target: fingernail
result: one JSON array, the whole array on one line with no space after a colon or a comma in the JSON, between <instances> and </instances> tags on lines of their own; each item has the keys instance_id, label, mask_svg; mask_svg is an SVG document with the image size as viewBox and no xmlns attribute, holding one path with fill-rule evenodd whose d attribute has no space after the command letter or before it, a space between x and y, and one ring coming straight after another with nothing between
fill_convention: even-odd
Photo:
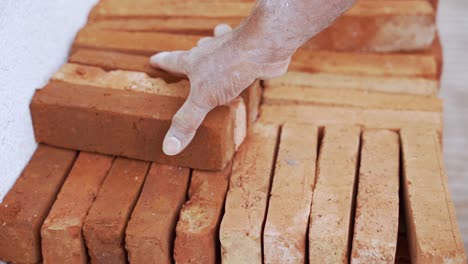
<instances>
[{"instance_id":1,"label":"fingernail","mask_svg":"<svg viewBox=\"0 0 468 264\"><path fill-rule=\"evenodd\" d=\"M181 144L180 140L175 137L171 136L165 140L163 146L163 150L166 155L172 156L178 154L181 148Z\"/></svg>"},{"instance_id":2,"label":"fingernail","mask_svg":"<svg viewBox=\"0 0 468 264\"><path fill-rule=\"evenodd\" d=\"M154 55L150 58L150 64L154 66L157 66L169 52L162 52L158 53Z\"/></svg>"}]
</instances>

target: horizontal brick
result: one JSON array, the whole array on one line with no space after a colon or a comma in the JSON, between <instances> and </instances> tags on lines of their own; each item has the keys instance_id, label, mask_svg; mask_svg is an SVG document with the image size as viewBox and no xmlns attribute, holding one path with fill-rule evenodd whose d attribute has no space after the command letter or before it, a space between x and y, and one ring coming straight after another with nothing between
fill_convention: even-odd
<instances>
[{"instance_id":1,"label":"horizontal brick","mask_svg":"<svg viewBox=\"0 0 468 264\"><path fill-rule=\"evenodd\" d=\"M405 205L406 225L410 250L411 263L466 263L467 259L456 217L453 204L448 187L447 177L445 172L438 134L434 130L412 129L402 129L400 132L403 157L403 197Z\"/></svg>"},{"instance_id":2,"label":"horizontal brick","mask_svg":"<svg viewBox=\"0 0 468 264\"><path fill-rule=\"evenodd\" d=\"M381 130L365 130L362 135L362 141L359 172L358 188L356 202L356 213L354 225L354 233L352 245L351 263L355 264L364 263L389 263L394 264L397 244L399 217L399 138L396 132Z\"/></svg>"},{"instance_id":3,"label":"horizontal brick","mask_svg":"<svg viewBox=\"0 0 468 264\"><path fill-rule=\"evenodd\" d=\"M416 0L398 1L400 0L374 1L360 0L339 18L328 28L305 44L308 48L321 49L373 51L381 51L385 52L392 51L428 49L435 37L435 10L429 2ZM243 2L227 2L211 1L191 2L141 1L137 4L130 0L119 1L113 0L105 0L100 3L94 12L95 20L131 19L130 23L120 22L123 27L119 27L115 21L108 22L107 29L151 31L174 32L207 33L207 28L217 23L212 20L222 23L225 17L231 19L230 23L236 26L239 20L249 15L254 5L253 1ZM141 22L136 22L135 18L154 20L144 27Z\"/></svg>"},{"instance_id":4,"label":"horizontal brick","mask_svg":"<svg viewBox=\"0 0 468 264\"><path fill-rule=\"evenodd\" d=\"M111 88L127 90L137 90L156 93L163 95L187 98L189 91L190 84L177 76L179 83L174 83L176 77L153 76L154 72L150 68L142 67L138 68L136 65L144 65L142 61L143 56L114 52L85 50L81 50L75 53L77 55L73 61L77 60L94 66L71 63L64 64L52 77L53 80L60 80L70 83L94 86L104 88ZM255 81L252 85L245 89L240 95L243 99L246 105L248 124L252 123L256 120L262 92L262 88L259 81ZM160 78L173 83L167 84L159 79L151 78L148 76ZM129 71L133 69L138 70L143 70L143 72ZM101 69L101 68L113 70L108 72Z\"/></svg>"},{"instance_id":5,"label":"horizontal brick","mask_svg":"<svg viewBox=\"0 0 468 264\"><path fill-rule=\"evenodd\" d=\"M82 233L82 228L84 220L106 175L112 164L113 158L96 154L81 152L73 166L56 200L41 229L43 262L48 263L88 263L88 257Z\"/></svg>"},{"instance_id":6,"label":"horizontal brick","mask_svg":"<svg viewBox=\"0 0 468 264\"><path fill-rule=\"evenodd\" d=\"M380 109L364 109L348 107L309 105L289 105L286 107L279 105L262 105L259 121L280 124L288 122L300 122L313 124L321 126L337 124L348 125L359 125L368 128L376 128L396 130L406 127L413 127L437 130L442 136L443 126L442 113L438 112L408 111Z\"/></svg>"},{"instance_id":7,"label":"horizontal brick","mask_svg":"<svg viewBox=\"0 0 468 264\"><path fill-rule=\"evenodd\" d=\"M329 89L344 89L373 92L396 93L437 96L440 81L417 77L393 77L381 76L342 74L328 73L324 72L314 73L291 71L281 77L264 82L266 87L275 86L290 86L311 87Z\"/></svg>"},{"instance_id":8,"label":"horizontal brick","mask_svg":"<svg viewBox=\"0 0 468 264\"><path fill-rule=\"evenodd\" d=\"M122 52L149 56L161 51L180 50L188 50L196 46L200 37L187 35L182 38L179 35L166 33L131 32L104 30L98 29L91 27L85 27L78 32L72 47L72 52L82 48Z\"/></svg>"},{"instance_id":9,"label":"horizontal brick","mask_svg":"<svg viewBox=\"0 0 468 264\"><path fill-rule=\"evenodd\" d=\"M229 182L232 167L230 162L223 171L212 172L195 170L192 173L191 181L188 195L189 199L184 205L180 213L179 220L177 224L174 248L174 258L176 263L198 263L202 264L217 263L220 257L219 251L219 242L218 233L224 206L224 202Z\"/></svg>"},{"instance_id":10,"label":"horizontal brick","mask_svg":"<svg viewBox=\"0 0 468 264\"><path fill-rule=\"evenodd\" d=\"M347 89L335 89L308 87L292 86L281 86L267 86L263 95L263 101L265 104L278 105L289 105L293 104L327 106L351 107L367 109L411 110L414 111L443 112L443 102L439 98L430 96L423 96L408 94L386 93L378 93L359 90Z\"/></svg>"},{"instance_id":11,"label":"horizontal brick","mask_svg":"<svg viewBox=\"0 0 468 264\"><path fill-rule=\"evenodd\" d=\"M433 43L433 47L430 51L406 53L370 53L348 52L342 52L322 50L310 50L303 48L298 49L293 55L289 69L295 71L301 71L314 73L319 72L350 75L364 75L388 77L418 77L432 79L438 79L438 68L439 68L437 47L438 39Z\"/></svg>"},{"instance_id":12,"label":"horizontal brick","mask_svg":"<svg viewBox=\"0 0 468 264\"><path fill-rule=\"evenodd\" d=\"M120 52L85 49L79 49L71 55L68 60L71 63L93 66L102 68L107 71L116 70L123 70L139 72L143 72L154 78L161 78L170 83L180 81L182 78L151 66L149 62L149 56L130 54Z\"/></svg>"},{"instance_id":13,"label":"horizontal brick","mask_svg":"<svg viewBox=\"0 0 468 264\"><path fill-rule=\"evenodd\" d=\"M172 251L176 225L180 210L185 200L190 177L190 169L157 164L153 163L148 174L139 199L132 214L126 230L125 246L128 251L128 258L131 263L172 263Z\"/></svg>"},{"instance_id":14,"label":"horizontal brick","mask_svg":"<svg viewBox=\"0 0 468 264\"><path fill-rule=\"evenodd\" d=\"M173 165L209 170L218 170L223 168L232 157L238 145L242 142L246 132L246 120L245 106L240 98L227 105L218 107L209 113L198 130L193 140L183 152L175 156L166 156L162 151L162 142L171 122L173 116L182 105L185 99L172 96L160 95L150 91L138 92L126 89L105 89L92 86L78 85L54 81L36 92L30 105L36 140L40 142L45 142L52 145L92 152L121 156ZM170 86L163 87L167 92ZM208 140L211 144L207 145Z\"/></svg>"},{"instance_id":15,"label":"horizontal brick","mask_svg":"<svg viewBox=\"0 0 468 264\"><path fill-rule=\"evenodd\" d=\"M252 128L251 132L243 144L234 158L231 178L225 204L225 211L220 228L221 256L223 262L232 263L262 263L262 230L267 207L267 200L269 195L270 185L270 178L273 169L274 159L278 130L276 126L256 123Z\"/></svg>"},{"instance_id":16,"label":"horizontal brick","mask_svg":"<svg viewBox=\"0 0 468 264\"><path fill-rule=\"evenodd\" d=\"M358 166L358 162L360 135L360 131L359 127L351 126L329 126L324 128L324 136L321 144L318 161L317 176L312 202L308 236L309 242L309 259L310 263L348 263L351 226L353 216L355 188L357 184L357 179L356 175Z\"/></svg>"},{"instance_id":17,"label":"horizontal brick","mask_svg":"<svg viewBox=\"0 0 468 264\"><path fill-rule=\"evenodd\" d=\"M150 163L122 158L117 158L114 162L109 172L100 189L95 201L90 209L88 214L84 222L83 231L91 263L127 263L126 253L124 247L124 234L126 226L139 195Z\"/></svg>"},{"instance_id":18,"label":"horizontal brick","mask_svg":"<svg viewBox=\"0 0 468 264\"><path fill-rule=\"evenodd\" d=\"M265 263L304 263L307 255L306 244L308 223L315 179L317 150L318 130L316 126L306 125L287 124L282 127L279 148L273 180L263 237L264 259Z\"/></svg>"},{"instance_id":19,"label":"horizontal brick","mask_svg":"<svg viewBox=\"0 0 468 264\"><path fill-rule=\"evenodd\" d=\"M61 187L67 176L69 171L72 166L76 156L76 151L65 150L51 147L44 145L39 145L30 160L17 180L0 205L0 260L17 263L36 263L41 261L41 252L40 229L50 210Z\"/></svg>"}]
</instances>

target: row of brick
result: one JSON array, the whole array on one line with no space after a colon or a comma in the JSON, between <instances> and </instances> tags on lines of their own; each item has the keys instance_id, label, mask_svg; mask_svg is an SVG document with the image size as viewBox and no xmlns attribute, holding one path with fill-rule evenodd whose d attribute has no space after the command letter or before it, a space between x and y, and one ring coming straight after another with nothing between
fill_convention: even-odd
<instances>
[{"instance_id":1,"label":"row of brick","mask_svg":"<svg viewBox=\"0 0 468 264\"><path fill-rule=\"evenodd\" d=\"M101 0L90 14L90 25L101 33L103 37L91 38L91 34L98 34L85 29L78 36L76 44L86 46L94 46L98 44L104 44L103 39L114 39L112 46L115 49L125 48L118 44L119 40L129 43L124 39L140 39L133 45L132 50L147 54L155 51L150 39L156 39L160 37L155 32L201 34L210 34L215 25L221 23L228 23L235 27L249 14L254 5L254 1L206 1L176 2L158 1L143 1L136 3L130 0ZM418 0L403 1L393 0L380 1L358 0L354 6L328 28L308 42L305 46L312 49L321 49L386 52L391 51L428 49L435 36L435 8L428 1ZM162 38L177 39L166 35L161 35ZM113 37L111 31L119 31ZM191 44L187 43L187 48L191 48Z\"/></svg>"},{"instance_id":2,"label":"row of brick","mask_svg":"<svg viewBox=\"0 0 468 264\"><path fill-rule=\"evenodd\" d=\"M315 126L286 124L280 131L275 125L256 124L232 162L222 171L213 172L193 170L165 165L88 153L65 150L40 145L16 183L0 205L0 259L17 263L35 263L43 259L44 263L86 263L89 256L92 263L170 263L173 259L178 263L216 263L219 259L227 263L302 263L307 257L311 263L394 263L396 258L399 218L399 204L404 202L411 263L465 263L466 259L441 160L440 144L437 133L416 129L402 129L399 134L388 130L363 130L355 126L330 126L320 131ZM399 199L400 166L403 170L402 184L403 202ZM400 141L403 156L400 163Z\"/></svg>"}]
</instances>

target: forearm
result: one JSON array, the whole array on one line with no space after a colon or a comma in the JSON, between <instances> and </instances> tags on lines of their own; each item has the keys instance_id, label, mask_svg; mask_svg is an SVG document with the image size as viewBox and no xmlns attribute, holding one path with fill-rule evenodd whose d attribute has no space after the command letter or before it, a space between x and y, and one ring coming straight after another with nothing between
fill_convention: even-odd
<instances>
[{"instance_id":1,"label":"forearm","mask_svg":"<svg viewBox=\"0 0 468 264\"><path fill-rule=\"evenodd\" d=\"M258 0L255 8L252 13L237 30L238 37L253 53L264 54L257 59L261 60L268 56L268 60L281 61L288 59L294 51L312 37L324 29L353 4L355 0Z\"/></svg>"}]
</instances>

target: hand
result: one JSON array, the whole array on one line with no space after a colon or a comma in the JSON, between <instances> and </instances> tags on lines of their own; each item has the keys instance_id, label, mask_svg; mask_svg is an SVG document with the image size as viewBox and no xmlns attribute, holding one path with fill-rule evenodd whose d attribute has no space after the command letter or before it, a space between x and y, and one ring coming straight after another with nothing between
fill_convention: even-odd
<instances>
[{"instance_id":1,"label":"hand","mask_svg":"<svg viewBox=\"0 0 468 264\"><path fill-rule=\"evenodd\" d=\"M181 152L191 141L208 112L217 106L226 104L236 98L240 93L257 79L267 79L279 76L285 73L289 64L290 56L282 60L276 60L269 56L270 51L261 48L261 43L256 43L255 38L246 36L242 26L233 31L228 25L220 24L214 30L214 37L207 37L200 39L197 46L188 51L161 52L151 57L150 61L151 65L173 73L186 75L190 81L190 92L188 98L173 118L171 126L164 139L163 148L164 153L168 155L175 155Z\"/></svg>"}]
</instances>

